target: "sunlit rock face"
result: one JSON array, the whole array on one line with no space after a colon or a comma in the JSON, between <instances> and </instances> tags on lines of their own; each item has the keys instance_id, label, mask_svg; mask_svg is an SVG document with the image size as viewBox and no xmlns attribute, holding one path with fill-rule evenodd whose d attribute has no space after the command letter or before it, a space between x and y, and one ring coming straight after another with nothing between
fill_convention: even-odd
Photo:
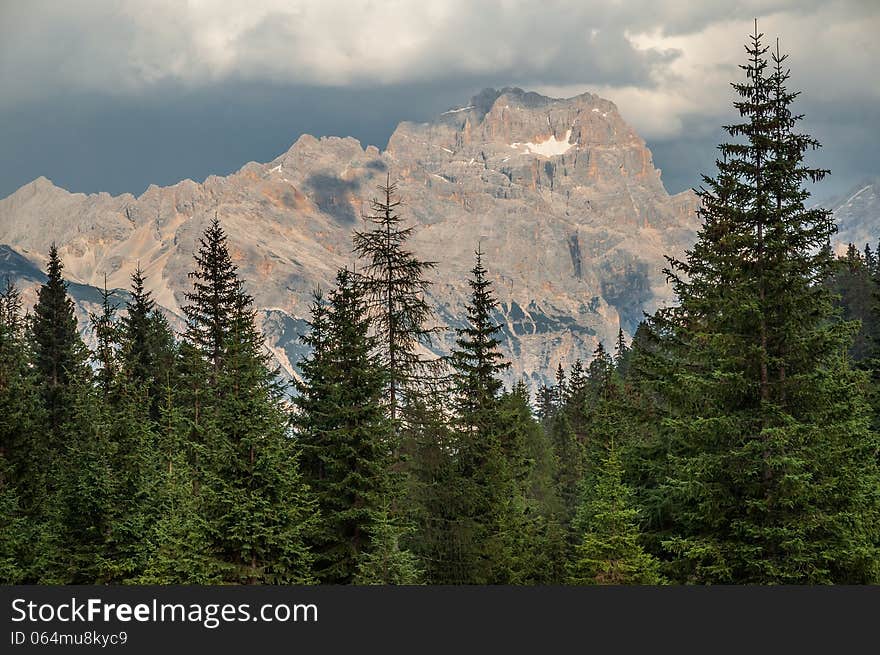
<instances>
[{"instance_id":1,"label":"sunlit rock face","mask_svg":"<svg viewBox=\"0 0 880 655\"><path fill-rule=\"evenodd\" d=\"M560 100L508 88L500 91L487 89L461 107L452 108L429 123L400 123L383 152L348 138L302 136L284 153L269 163L249 163L227 177L211 176L200 184L187 179L169 187L150 186L141 196L69 193L40 177L0 202L0 241L32 264L43 266L50 243L57 242L69 280L96 287L127 288L129 274L139 262L158 301L173 317L179 317L199 236L216 213L228 234L231 253L256 302L273 353L286 372L294 377L312 289L331 286L337 267L357 265L351 253L351 230L360 228L377 186L389 177L398 183L404 219L416 225L411 247L421 258L437 262L429 295L440 325L460 327L474 249L480 247L495 286L506 354L514 364L508 378L540 382L552 376L557 364L589 359L599 340L611 346L620 326L630 335L645 312L673 299L661 271L665 254L680 255L693 239L698 225L693 194L667 195L644 141L623 121L613 103L590 94ZM455 335L450 328L434 346L437 353L447 351Z\"/></svg>"},{"instance_id":2,"label":"sunlit rock face","mask_svg":"<svg viewBox=\"0 0 880 655\"><path fill-rule=\"evenodd\" d=\"M848 244L852 243L862 250L867 243L872 251L876 250L880 236L880 178L868 178L859 183L842 196L825 204L825 208L832 210L834 218L838 226L838 232L835 236L835 250L841 254L845 253Z\"/></svg>"}]
</instances>

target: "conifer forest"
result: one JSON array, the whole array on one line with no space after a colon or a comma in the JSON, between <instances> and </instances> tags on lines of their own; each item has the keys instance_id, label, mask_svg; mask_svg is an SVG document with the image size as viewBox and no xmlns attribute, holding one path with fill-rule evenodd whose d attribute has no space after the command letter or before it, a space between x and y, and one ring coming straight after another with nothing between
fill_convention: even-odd
<instances>
[{"instance_id":1,"label":"conifer forest","mask_svg":"<svg viewBox=\"0 0 880 655\"><path fill-rule=\"evenodd\" d=\"M230 254L221 212L202 236L193 257L183 332L174 331L135 269L125 301L105 289L102 310L91 317L92 347L80 335L61 257L53 246L35 307L26 310L16 286L8 282L0 295L0 579L6 584L469 584L473 585L870 584L880 580L880 246L852 245L844 257L833 254L833 216L811 201L811 188L829 173L810 164L819 142L802 132L786 56L756 32L747 45L735 91L735 121L725 127L714 170L702 177L697 241L662 272L678 301L645 317L632 338L597 345L592 359L557 370L555 382L534 389L522 381L507 386L489 260L475 242L469 304L451 354L432 356L438 328L426 294L435 263L418 259L407 246L414 229L391 173L352 239L353 268L339 270L333 287L314 290L298 380L288 384L272 366L249 291Z\"/></svg>"}]
</instances>

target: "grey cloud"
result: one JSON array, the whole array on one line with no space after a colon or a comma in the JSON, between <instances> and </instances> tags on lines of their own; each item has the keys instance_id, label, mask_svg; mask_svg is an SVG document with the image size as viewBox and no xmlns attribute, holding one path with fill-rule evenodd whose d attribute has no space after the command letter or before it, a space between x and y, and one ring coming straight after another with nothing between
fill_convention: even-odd
<instances>
[{"instance_id":1,"label":"grey cloud","mask_svg":"<svg viewBox=\"0 0 880 655\"><path fill-rule=\"evenodd\" d=\"M139 191L150 183L231 171L249 159L270 159L302 133L352 135L382 147L398 119L423 120L466 99L483 86L517 85L563 96L593 90L612 100L652 146L668 187L675 191L698 182L698 173L712 166L719 125L732 117L729 81L739 75L742 47L755 15L770 39L778 33L793 56L794 85L805 92L800 106L826 146L818 156L836 171L832 185L860 170L879 173L877 124L880 90L876 81L880 3L873 0L628 0L624 3L595 0L445 0L441 2L346 0L219 0L209 3L182 3L172 0L92 0L88 2L32 1L0 4L0 196L41 173L77 190Z\"/></svg>"}]
</instances>

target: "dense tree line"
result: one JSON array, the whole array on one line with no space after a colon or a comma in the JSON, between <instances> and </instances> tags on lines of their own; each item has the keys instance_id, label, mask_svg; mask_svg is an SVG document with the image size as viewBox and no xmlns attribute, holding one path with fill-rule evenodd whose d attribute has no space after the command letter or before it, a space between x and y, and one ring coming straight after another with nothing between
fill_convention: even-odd
<instances>
[{"instance_id":1,"label":"dense tree line","mask_svg":"<svg viewBox=\"0 0 880 655\"><path fill-rule=\"evenodd\" d=\"M425 295L433 266L411 253L394 183L383 184L366 228L354 234L353 249L364 265L338 271L333 288L314 292L299 379L287 390L271 363L250 297L229 252L221 223L216 217L199 241L184 309L186 328L178 338L152 298L142 270L133 271L129 300L121 308L105 288L101 310L91 317L94 348L83 344L55 246L33 312L24 313L19 292L9 283L0 298L0 577L7 583L410 584L548 584L875 583L880 581L880 504L878 366L880 263L868 245L835 259L830 246L834 225L828 212L808 205L807 185L828 173L808 166L805 154L819 144L797 130L784 56L765 47L757 30L749 44L744 81L734 85L741 122L724 127L731 139L720 146L716 172L700 188L702 226L694 246L665 270L679 303L647 317L628 344L622 329L615 344L598 344L591 360L557 368L555 383L531 391L523 381L507 388L495 297L483 253L478 246L468 281L470 296L451 354L432 356L435 327Z\"/></svg>"}]
</instances>

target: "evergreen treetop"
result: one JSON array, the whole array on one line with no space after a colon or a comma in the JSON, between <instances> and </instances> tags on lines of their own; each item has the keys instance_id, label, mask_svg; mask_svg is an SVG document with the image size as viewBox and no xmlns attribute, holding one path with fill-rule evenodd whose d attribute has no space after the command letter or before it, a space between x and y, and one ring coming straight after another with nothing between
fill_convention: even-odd
<instances>
[{"instance_id":1,"label":"evergreen treetop","mask_svg":"<svg viewBox=\"0 0 880 655\"><path fill-rule=\"evenodd\" d=\"M397 197L397 185L391 182L389 174L384 185L379 186L380 197L371 200L371 213L363 217L372 226L362 230L356 230L353 235L353 248L356 255L366 261L358 276L367 299L374 332L378 338L376 352L380 362L388 370L387 399L391 419L396 422L402 395L415 392L429 382L436 363L424 357L420 350L431 345L435 329L426 325L434 315L424 296L431 283L424 277L437 263L419 259L405 247L414 230L412 226L404 227L398 211L402 203Z\"/></svg>"},{"instance_id":2,"label":"evergreen treetop","mask_svg":"<svg viewBox=\"0 0 880 655\"><path fill-rule=\"evenodd\" d=\"M199 249L194 255L196 267L189 275L192 282L192 290L184 294L187 302L183 309L187 322L184 338L202 356L209 366L214 377L222 366L226 339L229 332L231 318L235 313L238 288L237 267L233 263L229 254L226 235L216 215L199 241Z\"/></svg>"},{"instance_id":3,"label":"evergreen treetop","mask_svg":"<svg viewBox=\"0 0 880 655\"><path fill-rule=\"evenodd\" d=\"M491 419L489 415L503 385L499 375L510 366L499 349L501 343L498 337L502 327L493 320L493 312L497 305L486 270L482 262L483 252L478 248L475 252L475 263L468 283L471 289L471 298L466 310L468 323L466 327L457 329L456 347L449 360L454 370L453 379L456 407L465 428L469 430L486 429Z\"/></svg>"}]
</instances>

